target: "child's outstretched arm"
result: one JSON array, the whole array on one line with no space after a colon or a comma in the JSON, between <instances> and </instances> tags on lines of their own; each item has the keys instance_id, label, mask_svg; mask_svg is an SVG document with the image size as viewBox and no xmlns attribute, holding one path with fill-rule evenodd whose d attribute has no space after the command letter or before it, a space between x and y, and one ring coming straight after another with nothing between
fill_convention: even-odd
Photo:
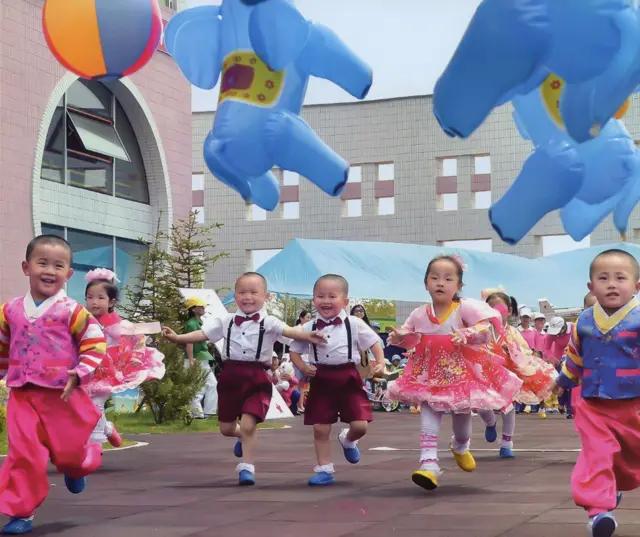
<instances>
[{"instance_id":1,"label":"child's outstretched arm","mask_svg":"<svg viewBox=\"0 0 640 537\"><path fill-rule=\"evenodd\" d=\"M407 319L400 329L391 326L391 332L387 340L387 345L395 345L410 350L414 348L420 340L420 335L416 333L416 325L414 318L418 310L414 310Z\"/></svg>"},{"instance_id":2,"label":"child's outstretched arm","mask_svg":"<svg viewBox=\"0 0 640 537\"><path fill-rule=\"evenodd\" d=\"M302 326L294 327L287 326L283 328L282 335L287 338L302 342L314 344L326 344L326 337L322 332L316 331L309 332L304 330Z\"/></svg>"},{"instance_id":3,"label":"child's outstretched arm","mask_svg":"<svg viewBox=\"0 0 640 537\"><path fill-rule=\"evenodd\" d=\"M574 323L569 343L564 352L562 369L556 381L559 391L572 388L579 384L583 375L583 361L581 355L581 347L577 331L577 323Z\"/></svg>"},{"instance_id":4,"label":"child's outstretched arm","mask_svg":"<svg viewBox=\"0 0 640 537\"><path fill-rule=\"evenodd\" d=\"M75 369L70 371L70 376L73 377L72 372L77 378L77 384L84 385L92 378L97 368L100 364L106 353L107 344L105 336L97 320L90 314L88 310L79 304L77 304L70 318L69 325L69 329L78 347L79 361ZM69 382L73 382L72 377Z\"/></svg>"},{"instance_id":5,"label":"child's outstretched arm","mask_svg":"<svg viewBox=\"0 0 640 537\"><path fill-rule=\"evenodd\" d=\"M185 334L178 335L171 328L167 327L163 327L162 334L166 339L172 343L181 344L190 344L206 342L209 339L203 330L199 330L190 332Z\"/></svg>"},{"instance_id":6,"label":"child's outstretched arm","mask_svg":"<svg viewBox=\"0 0 640 537\"><path fill-rule=\"evenodd\" d=\"M461 329L454 329L452 336L452 342L460 344L473 344L475 345L488 343L493 333L493 324L488 320L483 320L469 327Z\"/></svg>"}]
</instances>

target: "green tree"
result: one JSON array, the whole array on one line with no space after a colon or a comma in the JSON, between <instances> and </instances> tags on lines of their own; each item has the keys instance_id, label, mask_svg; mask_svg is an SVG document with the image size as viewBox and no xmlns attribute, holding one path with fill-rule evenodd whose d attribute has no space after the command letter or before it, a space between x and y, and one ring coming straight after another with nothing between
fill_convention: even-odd
<instances>
[{"instance_id":1,"label":"green tree","mask_svg":"<svg viewBox=\"0 0 640 537\"><path fill-rule=\"evenodd\" d=\"M312 299L302 299L284 294L272 294L265 305L268 313L277 317L290 326L294 326L301 311L304 310L314 313L313 304Z\"/></svg>"},{"instance_id":2,"label":"green tree","mask_svg":"<svg viewBox=\"0 0 640 537\"><path fill-rule=\"evenodd\" d=\"M141 269L135 282L125 290L125 303L121 309L124 316L132 322L147 322L156 321L179 331L187 318L179 288L202 287L206 270L227 253L215 252L216 246L212 238L214 232L220 229L222 225L198 226L194 212L188 218L179 220L172 226L170 235L162 231L159 222L147 251L136 257ZM163 379L146 382L141 386L145 400L151 408L156 422L161 423L187 416L188 404L204 384L206 375L200 368L184 367L184 352L182 348L168 342L160 337L154 337L154 344L165 357L166 374Z\"/></svg>"},{"instance_id":3,"label":"green tree","mask_svg":"<svg viewBox=\"0 0 640 537\"><path fill-rule=\"evenodd\" d=\"M362 300L354 301L353 305L358 304L362 304L364 307L370 320L371 321L375 320L381 323L395 325L396 313L395 303L392 301L373 299L364 299Z\"/></svg>"}]
</instances>

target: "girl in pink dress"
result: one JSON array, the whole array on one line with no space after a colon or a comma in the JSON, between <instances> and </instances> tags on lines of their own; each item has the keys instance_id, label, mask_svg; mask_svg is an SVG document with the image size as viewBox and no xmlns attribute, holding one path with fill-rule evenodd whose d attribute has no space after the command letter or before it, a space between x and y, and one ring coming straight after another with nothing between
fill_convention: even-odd
<instances>
[{"instance_id":1,"label":"girl in pink dress","mask_svg":"<svg viewBox=\"0 0 640 537\"><path fill-rule=\"evenodd\" d=\"M505 366L523 381L523 385L515 397L515 401L528 405L538 404L549 396L554 389L557 372L552 365L535 356L525 340L522 333L516 328L508 324L508 320L518 309L516 300L501 291L487 293L486 302L502 315L503 329L495 332L495 336L493 344L495 353L503 355L505 359ZM502 412L502 434L499 453L501 458L513 458L513 438L515 430L516 413L515 408L510 408L506 413ZM485 439L491 443L497 441L497 420L494 410L479 410L479 414L485 423Z\"/></svg>"},{"instance_id":2,"label":"girl in pink dress","mask_svg":"<svg viewBox=\"0 0 640 537\"><path fill-rule=\"evenodd\" d=\"M91 442L103 443L107 441L116 448L122 445L122 438L113 424L105 418L104 405L111 395L139 387L146 380L161 379L165 374L164 356L155 349L146 347L146 337L144 333L150 330L140 329L120 317L115 311L119 296L119 291L116 285L119 281L114 273L107 269L99 268L89 272L84 279L88 282L85 293L87 308L100 324L107 339L107 353L87 387L88 392L102 417L91 435Z\"/></svg>"},{"instance_id":3,"label":"girl in pink dress","mask_svg":"<svg viewBox=\"0 0 640 537\"><path fill-rule=\"evenodd\" d=\"M442 255L433 259L428 265L425 277L425 285L433 302L413 311L401 329L393 329L387 343L415 350L399 379L389 387L391 397L407 404L419 402L421 406L420 468L411 475L413 482L429 491L437 488L441 470L438 463L437 443L443 414L450 410L453 414L453 437L451 447L456 462L463 471L472 472L477 466L469 450L471 431L471 409L508 409L523 383L517 376L504 367L504 359L491 351L488 344L491 340L494 327L501 328L500 314L485 303L477 300L459 298L465 266L460 258L454 255Z\"/></svg>"}]
</instances>

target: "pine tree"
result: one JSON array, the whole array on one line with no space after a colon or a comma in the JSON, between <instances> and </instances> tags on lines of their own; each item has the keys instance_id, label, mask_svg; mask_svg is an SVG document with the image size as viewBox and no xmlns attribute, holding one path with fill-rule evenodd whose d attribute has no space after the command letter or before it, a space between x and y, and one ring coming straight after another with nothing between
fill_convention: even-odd
<instances>
[{"instance_id":1,"label":"pine tree","mask_svg":"<svg viewBox=\"0 0 640 537\"><path fill-rule=\"evenodd\" d=\"M187 317L179 288L201 287L207 270L219 259L228 255L221 252L213 253L216 247L211 237L212 233L222 227L219 223L207 227L197 225L195 213L190 213L189 217L178 221L172 226L170 235L160 230L160 221L147 251L135 257L142 269L133 285L125 290L125 303L121 309L124 317L134 323L157 321L180 332ZM166 373L163 379L145 382L141 387L146 401L151 408L156 422L160 423L181 418L189 420L188 405L205 381L206 374L199 368L184 367L184 349L156 336L154 344L165 357ZM166 250L169 243L171 250Z\"/></svg>"}]
</instances>

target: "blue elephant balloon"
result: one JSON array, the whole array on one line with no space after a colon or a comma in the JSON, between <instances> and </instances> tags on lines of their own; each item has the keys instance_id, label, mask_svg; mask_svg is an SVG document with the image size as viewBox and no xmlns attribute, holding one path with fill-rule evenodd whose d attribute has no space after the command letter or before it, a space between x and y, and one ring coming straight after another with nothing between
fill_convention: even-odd
<instances>
[{"instance_id":1,"label":"blue elephant balloon","mask_svg":"<svg viewBox=\"0 0 640 537\"><path fill-rule=\"evenodd\" d=\"M198 88L213 89L221 75L220 95L213 127L204 144L204 158L213 175L239 193L245 201L271 211L278 205L280 192L279 183L271 170L276 166L299 173L330 195L338 196L347 181L349 164L321 140L305 121L299 117L310 75L328 79L344 89L356 98L364 99L372 84L372 70L346 46L334 32L327 27L307 21L295 7L292 0L224 0L220 6L202 6L180 12L171 19L165 31L166 47L187 79Z\"/></svg>"},{"instance_id":2,"label":"blue elephant balloon","mask_svg":"<svg viewBox=\"0 0 640 537\"><path fill-rule=\"evenodd\" d=\"M468 137L481 125L495 107L509 101L516 95L525 95L540 85L550 72L556 73L569 83L561 108L570 135L580 142L589 138L593 125L603 126L631 93L633 84L628 81L630 66L640 65L636 57L640 40L636 9L630 0L482 0L450 62L435 86L433 98L434 113L444 132L450 136Z\"/></svg>"},{"instance_id":3,"label":"blue elephant balloon","mask_svg":"<svg viewBox=\"0 0 640 537\"><path fill-rule=\"evenodd\" d=\"M599 136L583 144L577 144L565 131L559 106L565 86L564 80L551 73L540 86L526 95L513 97L514 119L521 135L534 144L534 151L526 161L519 175L503 197L490 208L489 215L492 226L505 242L512 244L519 242L545 214L560 208L563 227L574 240L579 241L591 233L606 216L613 212L615 226L623 235L626 231L630 214L640 199L640 153L621 121L613 119L606 123ZM621 117L629 103L625 103L616 115Z\"/></svg>"}]
</instances>

